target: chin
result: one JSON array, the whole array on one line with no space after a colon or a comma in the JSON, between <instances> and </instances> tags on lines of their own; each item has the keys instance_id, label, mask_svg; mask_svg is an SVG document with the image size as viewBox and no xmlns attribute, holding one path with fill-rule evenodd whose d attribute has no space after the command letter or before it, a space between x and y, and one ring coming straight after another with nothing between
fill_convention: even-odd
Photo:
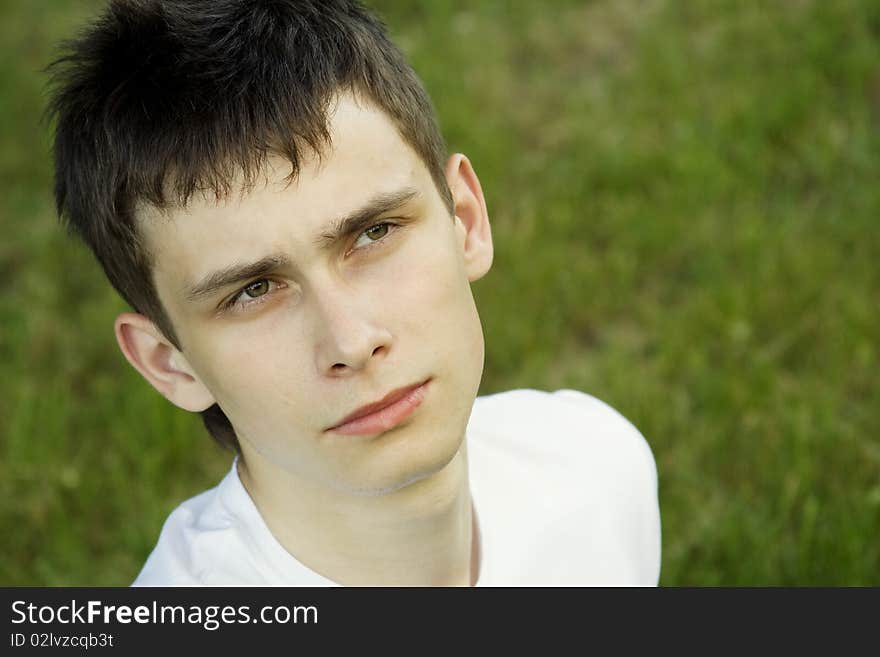
<instances>
[{"instance_id":1,"label":"chin","mask_svg":"<svg viewBox=\"0 0 880 657\"><path fill-rule=\"evenodd\" d=\"M463 448L467 426L479 383L479 372L472 377L461 377L452 385L437 385L442 379L436 378L429 400L420 410L427 411L412 422L378 437L360 449L343 470L336 470L335 487L342 492L361 497L377 497L396 493L411 489L413 493L421 492L426 486L441 485L457 487L462 478L467 479L467 463Z\"/></svg>"},{"instance_id":2,"label":"chin","mask_svg":"<svg viewBox=\"0 0 880 657\"><path fill-rule=\"evenodd\" d=\"M446 473L454 477L451 466L460 452L464 440L464 427L455 439L444 439L442 445L437 445L437 435L432 436L432 441L422 441L421 445L429 444L432 449L428 453L418 450L414 453L404 446L388 446L391 453L379 455L386 458L370 459L370 463L361 463L360 473L351 473L346 482L341 482L341 488L350 494L363 497L375 497L393 494Z\"/></svg>"}]
</instances>

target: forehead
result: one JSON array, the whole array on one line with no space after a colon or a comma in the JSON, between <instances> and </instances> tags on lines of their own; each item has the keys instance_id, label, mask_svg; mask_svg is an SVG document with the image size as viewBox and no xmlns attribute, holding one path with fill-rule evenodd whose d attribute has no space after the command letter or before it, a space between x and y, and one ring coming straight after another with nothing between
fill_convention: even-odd
<instances>
[{"instance_id":1,"label":"forehead","mask_svg":"<svg viewBox=\"0 0 880 657\"><path fill-rule=\"evenodd\" d=\"M222 199L197 194L187 206L162 213L148 208L139 213L140 229L153 260L154 275L159 291L173 294L177 288L211 270L239 262L259 259L268 252L287 251L298 262L306 261L314 250L313 241L334 219L356 210L375 195L410 187L424 193L432 193L433 181L421 160L402 138L389 118L371 105L344 95L331 108L329 119L331 142L320 156L303 157L297 177L289 181L290 165L284 158L270 157L256 185L242 194L240 186Z\"/></svg>"}]
</instances>

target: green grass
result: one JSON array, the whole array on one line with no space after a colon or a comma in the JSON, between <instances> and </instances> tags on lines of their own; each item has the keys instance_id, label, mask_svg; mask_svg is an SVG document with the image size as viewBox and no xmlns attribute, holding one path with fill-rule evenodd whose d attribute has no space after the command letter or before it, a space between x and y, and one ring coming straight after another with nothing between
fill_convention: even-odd
<instances>
[{"instance_id":1,"label":"green grass","mask_svg":"<svg viewBox=\"0 0 880 657\"><path fill-rule=\"evenodd\" d=\"M497 260L489 276L474 286L488 344L482 394L515 387L580 388L609 402L633 421L652 444L659 472L663 534L662 585L880 585L880 230L880 5L866 0L759 2L410 2L375 2L433 94L450 147L469 154L483 182L492 218ZM0 535L0 585L125 585L139 570L168 512L183 499L217 482L230 459L211 444L196 418L173 408L139 378L119 354L111 332L114 314L124 309L83 247L65 237L52 214L49 137L39 123L45 67L53 45L94 12L95 2L13 0L0 5L0 180L0 275Z\"/></svg>"}]
</instances>

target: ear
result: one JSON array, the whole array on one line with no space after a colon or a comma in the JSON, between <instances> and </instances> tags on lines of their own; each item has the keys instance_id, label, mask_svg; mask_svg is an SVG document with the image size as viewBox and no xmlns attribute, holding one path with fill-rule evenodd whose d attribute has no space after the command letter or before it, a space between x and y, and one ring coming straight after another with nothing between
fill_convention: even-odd
<instances>
[{"instance_id":1,"label":"ear","mask_svg":"<svg viewBox=\"0 0 880 657\"><path fill-rule=\"evenodd\" d=\"M465 155L458 153L449 158L446 168L446 179L453 197L456 230L461 242L467 274L470 281L476 281L485 275L490 269L493 258L493 246L487 208L479 180L469 160Z\"/></svg>"},{"instance_id":2,"label":"ear","mask_svg":"<svg viewBox=\"0 0 880 657\"><path fill-rule=\"evenodd\" d=\"M115 333L120 349L129 362L151 385L176 406L192 412L199 412L208 408L215 403L213 396L195 374L180 350L176 348L148 318L143 315L134 313L124 313L117 317L114 326Z\"/></svg>"}]
</instances>

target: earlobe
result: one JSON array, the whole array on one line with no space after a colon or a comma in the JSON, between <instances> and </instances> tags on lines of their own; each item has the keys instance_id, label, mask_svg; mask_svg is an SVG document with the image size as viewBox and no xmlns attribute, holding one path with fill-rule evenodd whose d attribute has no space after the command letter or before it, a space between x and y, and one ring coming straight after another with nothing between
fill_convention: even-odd
<instances>
[{"instance_id":1,"label":"earlobe","mask_svg":"<svg viewBox=\"0 0 880 657\"><path fill-rule=\"evenodd\" d=\"M485 275L491 267L493 256L493 248L490 225L485 200L479 180L469 160L464 154L456 153L449 158L446 168L446 179L453 197L456 228L460 230L464 260L469 280L473 282Z\"/></svg>"},{"instance_id":2,"label":"earlobe","mask_svg":"<svg viewBox=\"0 0 880 657\"><path fill-rule=\"evenodd\" d=\"M123 354L128 361L151 385L176 406L194 412L205 410L215 403L214 397L194 373L183 355L146 316L135 313L123 313L116 318L114 329L118 344Z\"/></svg>"}]
</instances>

